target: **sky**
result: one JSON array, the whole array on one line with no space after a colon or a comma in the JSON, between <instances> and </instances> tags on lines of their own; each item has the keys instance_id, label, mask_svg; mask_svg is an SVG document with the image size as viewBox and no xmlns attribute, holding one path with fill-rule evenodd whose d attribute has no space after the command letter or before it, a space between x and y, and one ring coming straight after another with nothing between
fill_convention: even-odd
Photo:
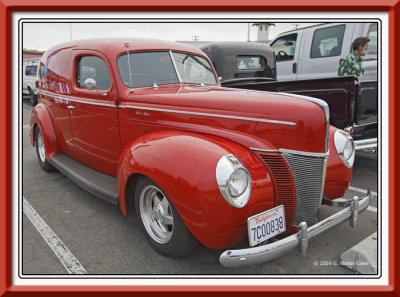
<instances>
[{"instance_id":1,"label":"sky","mask_svg":"<svg viewBox=\"0 0 400 297\"><path fill-rule=\"evenodd\" d=\"M79 39L96 38L121 37L139 37L161 39L171 41L194 41L195 35L198 41L247 41L248 37L248 23L29 23L25 22L22 27L23 37L23 48L44 51L55 45L66 41ZM280 33L299 27L307 26L314 23L274 23L277 25L270 27L270 40ZM257 27L250 25L250 41L256 41L257 37Z\"/></svg>"}]
</instances>

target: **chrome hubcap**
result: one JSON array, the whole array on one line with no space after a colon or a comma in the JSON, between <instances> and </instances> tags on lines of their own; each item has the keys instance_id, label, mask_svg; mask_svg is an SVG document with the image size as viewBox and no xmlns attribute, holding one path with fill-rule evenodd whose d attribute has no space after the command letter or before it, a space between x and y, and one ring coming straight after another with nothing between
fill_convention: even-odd
<instances>
[{"instance_id":1,"label":"chrome hubcap","mask_svg":"<svg viewBox=\"0 0 400 297\"><path fill-rule=\"evenodd\" d=\"M163 193L157 187L152 185L147 185L142 191L139 200L140 213L145 229L152 239L159 243L163 244L167 243L171 239L173 232L173 216L171 207L167 199Z\"/></svg>"},{"instance_id":2,"label":"chrome hubcap","mask_svg":"<svg viewBox=\"0 0 400 297\"><path fill-rule=\"evenodd\" d=\"M39 131L37 137L37 146L40 160L43 162L45 161L45 150L44 143L41 131Z\"/></svg>"}]
</instances>

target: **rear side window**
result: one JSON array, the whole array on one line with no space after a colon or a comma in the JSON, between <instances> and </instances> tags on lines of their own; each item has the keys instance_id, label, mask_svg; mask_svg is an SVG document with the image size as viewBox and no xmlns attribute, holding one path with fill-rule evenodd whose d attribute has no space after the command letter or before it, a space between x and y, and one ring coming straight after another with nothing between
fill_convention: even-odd
<instances>
[{"instance_id":1,"label":"rear side window","mask_svg":"<svg viewBox=\"0 0 400 297\"><path fill-rule=\"evenodd\" d=\"M79 59L78 64L77 85L82 88L84 88L84 83L86 79L91 78L96 81L96 88L106 90L111 87L111 80L108 68L105 62L101 58L94 56L84 56Z\"/></svg>"},{"instance_id":2,"label":"rear side window","mask_svg":"<svg viewBox=\"0 0 400 297\"><path fill-rule=\"evenodd\" d=\"M274 42L271 46L273 49L276 56L276 60L277 62L282 61L289 61L294 59L294 57L296 49L297 33L296 34L292 34L280 37L275 41Z\"/></svg>"},{"instance_id":3,"label":"rear side window","mask_svg":"<svg viewBox=\"0 0 400 297\"><path fill-rule=\"evenodd\" d=\"M36 76L37 74L38 66L26 66L25 73L25 75L30 76Z\"/></svg>"},{"instance_id":4,"label":"rear side window","mask_svg":"<svg viewBox=\"0 0 400 297\"><path fill-rule=\"evenodd\" d=\"M368 44L369 46L368 54L377 54L377 23L374 23L370 25L367 36L370 40Z\"/></svg>"},{"instance_id":5,"label":"rear side window","mask_svg":"<svg viewBox=\"0 0 400 297\"><path fill-rule=\"evenodd\" d=\"M340 56L342 47L344 34L346 25L341 25L325 28L315 30L312 43L310 57L313 58L329 57L336 56Z\"/></svg>"}]
</instances>

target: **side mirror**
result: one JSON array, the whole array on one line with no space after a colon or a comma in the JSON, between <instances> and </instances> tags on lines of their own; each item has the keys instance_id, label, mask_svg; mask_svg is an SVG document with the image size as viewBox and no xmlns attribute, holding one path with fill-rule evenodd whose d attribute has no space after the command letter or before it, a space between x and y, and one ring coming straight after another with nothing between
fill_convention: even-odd
<instances>
[{"instance_id":1,"label":"side mirror","mask_svg":"<svg viewBox=\"0 0 400 297\"><path fill-rule=\"evenodd\" d=\"M96 89L96 83L95 79L91 78L87 78L84 82L84 84L83 84L86 89L92 90Z\"/></svg>"}]
</instances>

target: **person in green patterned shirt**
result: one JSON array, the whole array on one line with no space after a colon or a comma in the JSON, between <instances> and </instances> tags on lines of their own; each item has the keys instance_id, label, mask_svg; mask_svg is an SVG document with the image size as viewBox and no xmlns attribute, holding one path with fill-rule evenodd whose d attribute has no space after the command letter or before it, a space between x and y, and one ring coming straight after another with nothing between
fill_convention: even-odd
<instances>
[{"instance_id":1,"label":"person in green patterned shirt","mask_svg":"<svg viewBox=\"0 0 400 297\"><path fill-rule=\"evenodd\" d=\"M368 43L370 41L368 37L357 37L353 42L352 46L353 52L348 55L341 61L340 66L338 70L338 76L351 75L360 76L364 74L364 70L362 66L362 61L361 56L365 56L367 52L369 47Z\"/></svg>"}]
</instances>

